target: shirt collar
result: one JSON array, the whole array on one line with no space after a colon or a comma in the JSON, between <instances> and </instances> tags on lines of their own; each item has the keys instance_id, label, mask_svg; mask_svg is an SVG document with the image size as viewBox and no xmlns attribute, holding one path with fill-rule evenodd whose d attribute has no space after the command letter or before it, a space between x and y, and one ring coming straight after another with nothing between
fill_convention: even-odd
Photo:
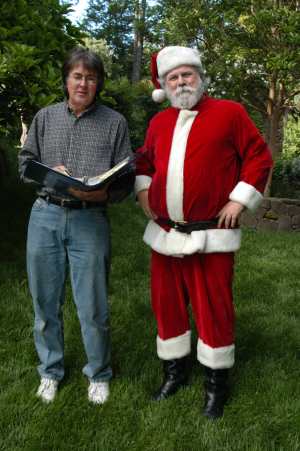
<instances>
[{"instance_id":1,"label":"shirt collar","mask_svg":"<svg viewBox=\"0 0 300 451\"><path fill-rule=\"evenodd\" d=\"M69 105L67 98L65 101L65 107L68 112L77 118L79 118L86 114L87 114L93 111L97 108L98 104L96 100L91 104L90 105L87 109L81 112L79 116L76 116L72 109Z\"/></svg>"}]
</instances>

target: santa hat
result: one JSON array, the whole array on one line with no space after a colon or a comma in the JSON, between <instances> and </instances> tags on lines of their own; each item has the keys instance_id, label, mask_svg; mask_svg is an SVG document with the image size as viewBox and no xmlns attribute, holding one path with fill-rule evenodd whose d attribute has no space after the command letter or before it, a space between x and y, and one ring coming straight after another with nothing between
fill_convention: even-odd
<instances>
[{"instance_id":1,"label":"santa hat","mask_svg":"<svg viewBox=\"0 0 300 451\"><path fill-rule=\"evenodd\" d=\"M199 67L202 71L202 67L200 55L197 49L187 48L189 47L173 46L169 46L164 48L159 52L152 55L151 60L151 69L152 81L156 89L152 93L152 98L155 102L160 103L164 101L166 97L165 92L162 88L158 80L159 78L163 78L168 72L182 65L189 65Z\"/></svg>"}]
</instances>

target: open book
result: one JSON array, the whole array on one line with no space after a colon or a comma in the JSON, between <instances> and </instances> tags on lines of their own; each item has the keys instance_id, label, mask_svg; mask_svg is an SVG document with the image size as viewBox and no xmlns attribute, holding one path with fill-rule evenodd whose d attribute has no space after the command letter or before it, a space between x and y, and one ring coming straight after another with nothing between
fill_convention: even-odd
<instances>
[{"instance_id":1,"label":"open book","mask_svg":"<svg viewBox=\"0 0 300 451\"><path fill-rule=\"evenodd\" d=\"M133 160L131 157L127 157L112 168L97 176L89 177L76 178L51 168L46 165L35 160L30 160L28 163L24 172L24 177L46 187L53 189L58 192L64 193L68 192L69 187L84 191L91 191L101 189L107 184L111 185L111 184L129 173L133 173L132 164Z\"/></svg>"}]
</instances>

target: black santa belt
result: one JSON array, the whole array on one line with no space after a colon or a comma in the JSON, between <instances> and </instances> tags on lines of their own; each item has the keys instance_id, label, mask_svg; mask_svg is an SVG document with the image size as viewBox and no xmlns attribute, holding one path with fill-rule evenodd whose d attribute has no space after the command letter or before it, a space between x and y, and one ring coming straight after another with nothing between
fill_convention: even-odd
<instances>
[{"instance_id":1,"label":"black santa belt","mask_svg":"<svg viewBox=\"0 0 300 451\"><path fill-rule=\"evenodd\" d=\"M170 219L161 218L157 218L156 221L159 225L166 225L182 233L190 234L191 232L195 231L211 229L216 228L218 223L218 218L214 218L210 220L200 221L189 222L183 221L173 221Z\"/></svg>"}]
</instances>

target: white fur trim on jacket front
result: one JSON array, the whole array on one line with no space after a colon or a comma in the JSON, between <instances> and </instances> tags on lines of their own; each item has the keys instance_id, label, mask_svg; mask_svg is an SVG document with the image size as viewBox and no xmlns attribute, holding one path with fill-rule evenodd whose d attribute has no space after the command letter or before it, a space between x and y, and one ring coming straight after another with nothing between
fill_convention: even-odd
<instances>
[{"instance_id":1,"label":"white fur trim on jacket front","mask_svg":"<svg viewBox=\"0 0 300 451\"><path fill-rule=\"evenodd\" d=\"M215 348L210 347L206 344L199 338L197 345L197 358L200 363L212 369L224 369L233 367L235 359L235 348L234 344L227 346Z\"/></svg>"},{"instance_id":2,"label":"white fur trim on jacket front","mask_svg":"<svg viewBox=\"0 0 300 451\"><path fill-rule=\"evenodd\" d=\"M168 339L164 340L157 336L157 354L160 359L167 360L181 358L191 353L191 331L189 330L182 335Z\"/></svg>"},{"instance_id":3,"label":"white fur trim on jacket front","mask_svg":"<svg viewBox=\"0 0 300 451\"><path fill-rule=\"evenodd\" d=\"M239 202L250 210L255 211L261 203L263 199L263 195L255 189L255 187L245 182L241 181L237 183L237 184L231 193L230 192L229 199L232 201Z\"/></svg>"},{"instance_id":4,"label":"white fur trim on jacket front","mask_svg":"<svg viewBox=\"0 0 300 451\"><path fill-rule=\"evenodd\" d=\"M151 176L141 175L136 176L136 177L134 189L135 193L136 194L141 191L149 188L151 184L152 180Z\"/></svg>"},{"instance_id":5,"label":"white fur trim on jacket front","mask_svg":"<svg viewBox=\"0 0 300 451\"><path fill-rule=\"evenodd\" d=\"M203 253L226 252L235 252L240 248L241 240L241 229L213 229L194 231L190 234L181 233L171 228L169 232L166 231L156 223L154 221L150 220L146 228L143 238L145 243L149 245L152 249L161 254L169 256L182 257L185 255L190 255L198 252Z\"/></svg>"},{"instance_id":6,"label":"white fur trim on jacket front","mask_svg":"<svg viewBox=\"0 0 300 451\"><path fill-rule=\"evenodd\" d=\"M166 200L168 213L170 218L175 221L181 221L184 219L183 214L183 201L184 179L184 166L187 140L192 126L198 111L181 110L178 116L173 136L168 166L166 192Z\"/></svg>"}]
</instances>

